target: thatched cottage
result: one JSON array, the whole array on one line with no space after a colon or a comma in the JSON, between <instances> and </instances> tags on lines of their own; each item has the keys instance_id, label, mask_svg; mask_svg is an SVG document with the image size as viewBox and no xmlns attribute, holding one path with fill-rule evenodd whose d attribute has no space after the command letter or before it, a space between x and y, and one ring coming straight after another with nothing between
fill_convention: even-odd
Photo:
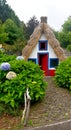
<instances>
[{"instance_id":1,"label":"thatched cottage","mask_svg":"<svg viewBox=\"0 0 71 130\"><path fill-rule=\"evenodd\" d=\"M35 29L33 33L30 37L30 39L25 47L22 52L22 54L25 60L31 60L37 64L39 64L41 68L44 72L46 76L54 76L55 74L55 69L56 67L59 63L61 61L65 59L66 59L66 57L63 50L60 46L60 44L57 39L56 39L54 34L53 34L52 30L47 23L47 17L41 17L41 22Z\"/></svg>"}]
</instances>

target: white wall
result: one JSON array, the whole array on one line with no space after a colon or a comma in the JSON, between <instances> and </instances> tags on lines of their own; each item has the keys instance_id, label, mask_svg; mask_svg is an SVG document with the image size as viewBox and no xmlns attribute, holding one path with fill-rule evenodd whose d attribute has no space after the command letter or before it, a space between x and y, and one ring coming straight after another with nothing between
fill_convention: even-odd
<instances>
[{"instance_id":1,"label":"white wall","mask_svg":"<svg viewBox=\"0 0 71 130\"><path fill-rule=\"evenodd\" d=\"M30 55L29 58L37 58L37 53L40 53L38 52L42 53L43 52L43 53L48 52L49 54L49 58L57 58L57 57L54 51L50 45L49 44L48 42L48 50L47 51L39 51L38 44L37 42L37 44ZM44 34L43 33L39 40L47 40Z\"/></svg>"}]
</instances>

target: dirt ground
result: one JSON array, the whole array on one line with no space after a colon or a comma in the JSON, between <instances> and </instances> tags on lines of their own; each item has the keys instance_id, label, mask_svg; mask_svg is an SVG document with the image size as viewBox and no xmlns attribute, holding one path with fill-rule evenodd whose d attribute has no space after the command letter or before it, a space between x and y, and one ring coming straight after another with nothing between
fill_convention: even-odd
<instances>
[{"instance_id":1,"label":"dirt ground","mask_svg":"<svg viewBox=\"0 0 71 130\"><path fill-rule=\"evenodd\" d=\"M0 130L20 130L22 129L27 130L27 128L32 127L33 127L49 124L57 122L66 120L71 118L71 93L66 89L57 87L54 82L53 77L45 77L45 79L48 83L48 87L47 88L45 97L42 102L37 103L32 106L31 107L29 118L28 124L27 127L23 127L23 125L21 125L20 120L21 122L21 117L13 117L8 115L4 115L1 117L0 118Z\"/></svg>"}]
</instances>

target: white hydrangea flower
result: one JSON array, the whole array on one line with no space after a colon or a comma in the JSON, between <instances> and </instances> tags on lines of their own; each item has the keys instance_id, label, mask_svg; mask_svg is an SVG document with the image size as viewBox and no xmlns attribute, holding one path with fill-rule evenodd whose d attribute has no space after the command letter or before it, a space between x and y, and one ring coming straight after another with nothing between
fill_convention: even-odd
<instances>
[{"instance_id":1,"label":"white hydrangea flower","mask_svg":"<svg viewBox=\"0 0 71 130\"><path fill-rule=\"evenodd\" d=\"M17 56L16 60L24 60L24 57L22 56Z\"/></svg>"},{"instance_id":2,"label":"white hydrangea flower","mask_svg":"<svg viewBox=\"0 0 71 130\"><path fill-rule=\"evenodd\" d=\"M11 79L15 78L17 76L15 72L11 71L9 71L6 76L6 78L10 80Z\"/></svg>"}]
</instances>

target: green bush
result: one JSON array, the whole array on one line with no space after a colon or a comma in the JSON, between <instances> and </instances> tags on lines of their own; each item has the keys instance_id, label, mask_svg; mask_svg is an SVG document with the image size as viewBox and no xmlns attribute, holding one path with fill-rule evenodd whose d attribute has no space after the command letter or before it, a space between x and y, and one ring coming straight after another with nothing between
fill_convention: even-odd
<instances>
[{"instance_id":1,"label":"green bush","mask_svg":"<svg viewBox=\"0 0 71 130\"><path fill-rule=\"evenodd\" d=\"M56 71L55 80L58 86L68 88L70 91L71 89L71 58L67 58L65 61L61 62L59 66L57 67Z\"/></svg>"},{"instance_id":2,"label":"green bush","mask_svg":"<svg viewBox=\"0 0 71 130\"><path fill-rule=\"evenodd\" d=\"M71 52L71 45L68 45L67 48L67 50Z\"/></svg>"},{"instance_id":3,"label":"green bush","mask_svg":"<svg viewBox=\"0 0 71 130\"><path fill-rule=\"evenodd\" d=\"M0 51L0 64L3 62L8 62L16 59L16 56L14 55L8 55L3 52Z\"/></svg>"},{"instance_id":4,"label":"green bush","mask_svg":"<svg viewBox=\"0 0 71 130\"><path fill-rule=\"evenodd\" d=\"M14 110L19 108L24 102L24 94L27 88L28 87L30 94L32 103L33 102L35 102L39 100L43 99L43 98L45 94L45 89L47 85L45 81L44 83L43 77L44 78L43 72L38 65L37 65L32 62L27 62L23 60L14 60L9 62L11 66L11 71L14 71L17 75L16 77L10 80L6 79L6 75L8 72L9 71L4 71L0 70L0 102L1 104L5 104L5 108L6 106L8 110L12 113L12 109L14 112Z\"/></svg>"}]
</instances>

